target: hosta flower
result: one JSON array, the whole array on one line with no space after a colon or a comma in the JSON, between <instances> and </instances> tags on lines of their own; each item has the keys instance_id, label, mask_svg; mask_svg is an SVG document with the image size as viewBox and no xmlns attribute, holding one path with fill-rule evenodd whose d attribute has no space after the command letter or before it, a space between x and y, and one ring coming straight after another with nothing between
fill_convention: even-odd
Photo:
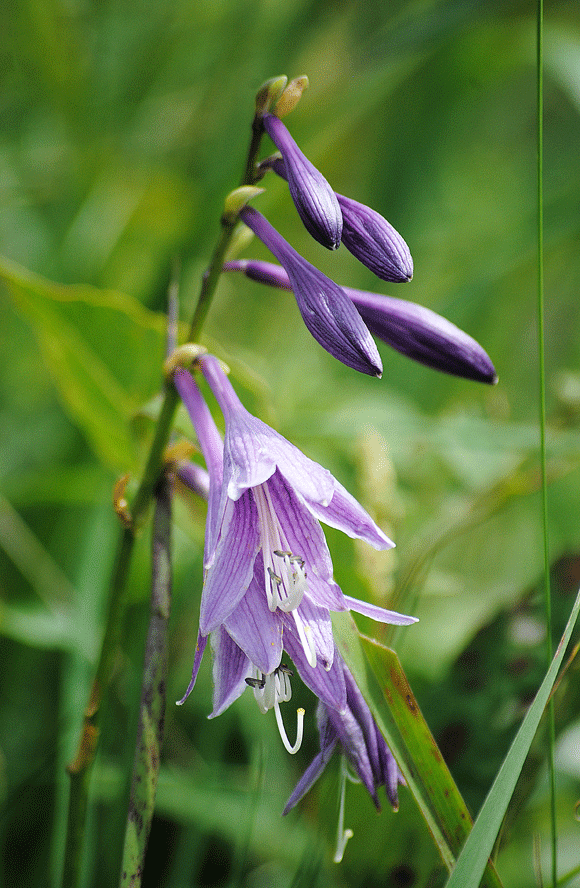
<instances>
[{"instance_id":1,"label":"hosta flower","mask_svg":"<svg viewBox=\"0 0 580 888\"><path fill-rule=\"evenodd\" d=\"M327 248L336 249L340 243L343 223L341 209L335 193L325 178L305 156L299 148L282 121L272 114L267 113L262 117L263 127L283 155L289 188L293 201L306 228L317 241Z\"/></svg>"},{"instance_id":2,"label":"hosta flower","mask_svg":"<svg viewBox=\"0 0 580 888\"><path fill-rule=\"evenodd\" d=\"M310 333L329 353L345 364L361 372L374 376L380 376L382 372L382 363L373 339L351 301L341 288L297 253L259 212L250 207L244 207L240 213L241 219L262 241L285 268L302 317Z\"/></svg>"},{"instance_id":3,"label":"hosta flower","mask_svg":"<svg viewBox=\"0 0 580 888\"><path fill-rule=\"evenodd\" d=\"M190 693L209 633L225 632L247 658L244 669L256 669L265 677L280 667L283 649L288 653L306 684L330 706L342 710L347 702L342 670L333 668L334 647L329 611L355 610L380 621L406 626L415 619L345 596L333 579L332 564L320 521L384 550L394 545L358 503L329 472L303 455L298 449L244 409L216 358L205 356L197 361L225 416L226 429L223 443L194 379L182 368L175 372L174 382L191 416L207 466L210 480L204 561L205 577L200 610L200 630ZM239 679L226 682L225 700L250 675L235 672Z\"/></svg>"},{"instance_id":4,"label":"hosta flower","mask_svg":"<svg viewBox=\"0 0 580 888\"><path fill-rule=\"evenodd\" d=\"M498 382L493 364L484 349L471 337L449 321L427 308L411 302L378 294L344 287L343 290L351 300L370 331L380 339L401 353L431 368L454 375L490 384ZM292 283L284 268L271 263L249 260L239 260L224 264L224 270L242 271L251 279L283 289L292 289Z\"/></svg>"},{"instance_id":5,"label":"hosta flower","mask_svg":"<svg viewBox=\"0 0 580 888\"><path fill-rule=\"evenodd\" d=\"M347 779L363 783L379 812L381 807L377 791L380 786L384 786L387 797L394 810L398 810L398 785L405 782L396 762L352 676L338 652L334 661L335 667L342 669L346 687L347 706L343 711L336 710L319 701L317 711L320 751L303 774L287 802L283 812L287 814L310 789L323 772L335 749L342 751L338 832L334 862L341 862L348 841L353 835L352 830L344 828L345 789ZM359 779L350 777L346 762L354 769Z\"/></svg>"},{"instance_id":6,"label":"hosta flower","mask_svg":"<svg viewBox=\"0 0 580 888\"><path fill-rule=\"evenodd\" d=\"M379 213L367 206L343 195L336 193L336 198L341 209L343 221L341 239L346 248L363 264L375 273L379 278L391 282L407 282L413 277L413 261L408 247L405 241L392 225ZM280 176L290 182L286 160L272 156L261 164L262 169L270 167Z\"/></svg>"},{"instance_id":7,"label":"hosta flower","mask_svg":"<svg viewBox=\"0 0 580 888\"><path fill-rule=\"evenodd\" d=\"M283 813L288 813L309 790L321 774L336 747L340 748L366 788L378 810L382 807L376 790L383 785L388 799L394 809L398 810L398 784L404 784L404 780L388 746L381 733L353 677L338 652L334 661L343 671L346 686L347 700L346 710L340 712L319 701L317 713L320 751L302 776L288 800Z\"/></svg>"}]
</instances>

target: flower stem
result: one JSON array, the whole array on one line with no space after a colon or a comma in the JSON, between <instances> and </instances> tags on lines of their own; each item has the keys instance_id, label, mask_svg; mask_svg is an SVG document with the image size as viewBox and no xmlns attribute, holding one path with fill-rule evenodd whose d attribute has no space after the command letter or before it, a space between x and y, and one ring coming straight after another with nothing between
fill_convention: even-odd
<instances>
[{"instance_id":1,"label":"flower stem","mask_svg":"<svg viewBox=\"0 0 580 888\"><path fill-rule=\"evenodd\" d=\"M537 30L536 41L537 61L536 65L537 83L537 257L538 283L538 334L539 380L540 462L542 501L542 525L544 568L544 594L546 629L546 652L548 669L552 659L552 619L548 522L547 467L546 452L546 408L544 316L545 312L544 287L543 242L543 18L543 0L537 0ZM555 888L557 883L557 835L555 769L554 755L555 739L555 718L553 698L548 701L548 769L550 792L551 885Z\"/></svg>"},{"instance_id":2,"label":"flower stem","mask_svg":"<svg viewBox=\"0 0 580 888\"><path fill-rule=\"evenodd\" d=\"M156 488L152 541L152 584L150 618L145 652L140 712L121 871L120 888L138 888L141 884L146 850L152 822L163 738L166 701L166 687L168 652L168 628L171 600L171 480L166 476L162 476Z\"/></svg>"},{"instance_id":3,"label":"flower stem","mask_svg":"<svg viewBox=\"0 0 580 888\"><path fill-rule=\"evenodd\" d=\"M131 507L131 524L123 529L117 559L112 577L107 622L96 672L85 711L78 749L74 761L67 767L71 780L62 884L63 888L75 888L80 884L90 779L99 737L98 725L102 703L111 681L120 639L126 605L126 589L133 548L137 533L146 521L154 491L163 470L163 455L169 441L179 397L173 385L166 382L162 406L141 481ZM216 289L225 256L229 247L236 223L222 218L219 238L208 268L203 277L200 293L190 328L188 342L194 342L200 334ZM252 185L255 180L255 163L264 129L254 121L246 165L241 185Z\"/></svg>"}]
</instances>

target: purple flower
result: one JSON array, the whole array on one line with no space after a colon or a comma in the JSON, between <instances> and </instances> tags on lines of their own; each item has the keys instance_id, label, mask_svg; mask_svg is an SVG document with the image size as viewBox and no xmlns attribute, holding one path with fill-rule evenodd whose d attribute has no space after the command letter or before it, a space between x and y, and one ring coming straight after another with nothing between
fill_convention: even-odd
<instances>
[{"instance_id":1,"label":"purple flower","mask_svg":"<svg viewBox=\"0 0 580 888\"><path fill-rule=\"evenodd\" d=\"M336 195L327 181L306 157L299 148L282 121L272 114L266 113L262 119L265 130L283 155L289 188L293 201L306 228L317 241L327 248L336 249L340 244L343 224L341 210Z\"/></svg>"},{"instance_id":2,"label":"purple flower","mask_svg":"<svg viewBox=\"0 0 580 888\"><path fill-rule=\"evenodd\" d=\"M351 765L366 788L379 812L381 807L377 792L379 786L384 786L388 799L394 810L398 810L398 785L406 783L351 673L337 652L334 663L339 663L345 679L347 699L346 709L342 712L333 709L320 702L317 711L320 751L302 776L287 802L283 814L288 813L309 790L321 774L338 744Z\"/></svg>"},{"instance_id":3,"label":"purple flower","mask_svg":"<svg viewBox=\"0 0 580 888\"><path fill-rule=\"evenodd\" d=\"M356 307L368 329L380 339L401 353L431 368L454 375L495 385L497 378L493 364L484 349L471 337L449 321L427 308L411 302L396 298L344 287L344 291ZM292 289L290 277L282 267L261 261L241 260L224 264L224 270L241 270L251 279L283 289Z\"/></svg>"},{"instance_id":4,"label":"purple flower","mask_svg":"<svg viewBox=\"0 0 580 888\"><path fill-rule=\"evenodd\" d=\"M320 701L317 710L320 750L299 781L285 806L283 814L287 814L310 789L325 768L334 750L338 746L342 753L340 777L340 795L337 840L334 863L342 860L347 842L353 835L352 829L344 829L345 790L347 779L364 784L378 810L381 809L377 791L380 786L384 786L388 798L394 810L398 810L398 785L405 782L396 762L352 676L338 653L333 663L340 664L346 684L347 704L343 712L330 708ZM348 764L354 769L359 778L349 775Z\"/></svg>"},{"instance_id":5,"label":"purple flower","mask_svg":"<svg viewBox=\"0 0 580 888\"><path fill-rule=\"evenodd\" d=\"M244 207L240 214L241 219L262 241L285 268L302 317L310 333L328 352L348 366L372 376L381 376L382 365L375 343L360 316L343 290L297 253L259 212L250 207Z\"/></svg>"},{"instance_id":6,"label":"purple flower","mask_svg":"<svg viewBox=\"0 0 580 888\"><path fill-rule=\"evenodd\" d=\"M225 632L247 659L243 669L231 666L229 653L221 670L228 676L219 695L220 701L234 699L251 667L266 677L279 669L284 648L307 684L327 705L340 710L346 705L346 693L342 670L333 668L334 644L329 611L354 610L384 622L407 626L415 619L345 596L333 579L331 559L319 521L367 542L377 549L391 548L392 543L357 502L329 472L303 455L298 449L244 409L215 357L205 355L198 363L224 414L227 429L223 443L194 379L182 368L175 372L174 382L191 416L207 466L210 480L204 561L205 577L200 610L200 630L192 680L184 699L192 689L208 634Z\"/></svg>"},{"instance_id":7,"label":"purple flower","mask_svg":"<svg viewBox=\"0 0 580 888\"><path fill-rule=\"evenodd\" d=\"M379 278L391 282L407 282L413 278L413 261L408 247L405 241L392 225L380 214L367 206L352 199L336 193L336 198L342 212L343 223L341 239L346 248L363 264L375 273ZM276 173L290 183L287 164L284 159L273 157L261 163L261 169L272 168Z\"/></svg>"}]
</instances>

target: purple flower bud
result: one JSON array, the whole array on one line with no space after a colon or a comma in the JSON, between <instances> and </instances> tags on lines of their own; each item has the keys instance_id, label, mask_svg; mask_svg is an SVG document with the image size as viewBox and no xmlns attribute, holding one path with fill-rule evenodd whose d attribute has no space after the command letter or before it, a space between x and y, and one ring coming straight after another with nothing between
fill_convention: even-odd
<instances>
[{"instance_id":1,"label":"purple flower bud","mask_svg":"<svg viewBox=\"0 0 580 888\"><path fill-rule=\"evenodd\" d=\"M391 282L407 282L413 278L413 261L407 244L393 226L380 214L367 206L352 199L336 193L336 197L342 212L343 224L341 239L346 248L362 263L382 279ZM289 181L288 172L284 159L272 156L261 163L261 170L271 168L281 177Z\"/></svg>"},{"instance_id":2,"label":"purple flower bud","mask_svg":"<svg viewBox=\"0 0 580 888\"><path fill-rule=\"evenodd\" d=\"M431 368L454 375L494 385L498 380L493 364L484 349L471 337L449 321L427 308L405 300L362 291L345 288L369 329L382 340L401 353Z\"/></svg>"},{"instance_id":3,"label":"purple flower bud","mask_svg":"<svg viewBox=\"0 0 580 888\"><path fill-rule=\"evenodd\" d=\"M281 263L286 272L304 322L313 336L329 353L348 366L372 376L380 376L382 372L382 363L373 339L351 301L341 288L297 253L259 212L250 207L244 207L240 213L240 217Z\"/></svg>"},{"instance_id":4,"label":"purple flower bud","mask_svg":"<svg viewBox=\"0 0 580 888\"><path fill-rule=\"evenodd\" d=\"M263 124L266 131L283 155L290 192L297 210L307 230L319 243L330 249L337 249L340 244L343 223L341 210L336 195L325 178L304 155L280 119L270 114L264 114Z\"/></svg>"},{"instance_id":5,"label":"purple flower bud","mask_svg":"<svg viewBox=\"0 0 580 888\"><path fill-rule=\"evenodd\" d=\"M475 340L446 319L427 308L405 300L344 287L343 290L352 301L367 326L373 334L399 352L431 368L457 376L491 384L497 383L497 376L489 356ZM224 264L224 271L242 271L250 279L282 289L292 289L292 284L284 268L274 264L255 260L240 260Z\"/></svg>"},{"instance_id":6,"label":"purple flower bud","mask_svg":"<svg viewBox=\"0 0 580 888\"><path fill-rule=\"evenodd\" d=\"M336 194L343 216L342 241L346 248L364 265L382 279L391 282L405 282L411 280L413 273L413 261L407 244L398 232L382 215L365 205L342 195Z\"/></svg>"}]
</instances>

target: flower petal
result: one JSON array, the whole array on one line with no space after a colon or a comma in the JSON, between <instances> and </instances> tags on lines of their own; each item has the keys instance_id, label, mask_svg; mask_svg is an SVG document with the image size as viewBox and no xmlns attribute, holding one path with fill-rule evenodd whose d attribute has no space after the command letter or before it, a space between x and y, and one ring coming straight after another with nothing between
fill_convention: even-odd
<instances>
[{"instance_id":1,"label":"flower petal","mask_svg":"<svg viewBox=\"0 0 580 888\"><path fill-rule=\"evenodd\" d=\"M418 618L401 614L397 612L385 609L346 595L344 596L348 609L369 617L375 621L395 625L405 626L418 622Z\"/></svg>"},{"instance_id":2,"label":"flower petal","mask_svg":"<svg viewBox=\"0 0 580 888\"><path fill-rule=\"evenodd\" d=\"M309 507L317 519L328 525L340 530L352 538L364 540L376 549L381 550L391 548L395 545L384 533L372 519L366 511L350 493L335 479L335 491L331 501L327 507L314 502L308 502Z\"/></svg>"},{"instance_id":3,"label":"flower petal","mask_svg":"<svg viewBox=\"0 0 580 888\"><path fill-rule=\"evenodd\" d=\"M337 666L337 659L335 654L331 668L327 671L319 661L314 669L308 663L300 641L294 633L287 628L285 620L285 625L283 638L284 648L296 666L303 681L324 704L339 711L344 711L347 705L346 696L346 688L342 668Z\"/></svg>"},{"instance_id":4,"label":"flower petal","mask_svg":"<svg viewBox=\"0 0 580 888\"><path fill-rule=\"evenodd\" d=\"M213 631L229 617L245 593L252 579L254 571L254 564L260 543L257 511L251 494L247 493L236 502L228 501L221 533L212 564L207 571L201 599L200 614L200 628L203 634Z\"/></svg>"},{"instance_id":5,"label":"flower petal","mask_svg":"<svg viewBox=\"0 0 580 888\"><path fill-rule=\"evenodd\" d=\"M310 790L325 768L336 745L337 739L336 737L327 747L317 754L296 785L285 806L282 814L286 815L304 796Z\"/></svg>"},{"instance_id":6,"label":"flower petal","mask_svg":"<svg viewBox=\"0 0 580 888\"><path fill-rule=\"evenodd\" d=\"M262 558L256 558L254 576L245 594L235 609L225 622L225 629L250 660L263 674L269 674L279 666L282 654L282 622L279 616L268 608L264 585L264 572Z\"/></svg>"},{"instance_id":7,"label":"flower petal","mask_svg":"<svg viewBox=\"0 0 580 888\"><path fill-rule=\"evenodd\" d=\"M246 687L245 678L249 676L251 671L251 664L247 657L224 629L220 627L216 632L212 633L211 638L213 653L214 709L208 718L215 718L228 708L241 694Z\"/></svg>"},{"instance_id":8,"label":"flower petal","mask_svg":"<svg viewBox=\"0 0 580 888\"><path fill-rule=\"evenodd\" d=\"M197 641L191 680L184 695L177 703L177 705L183 705L192 691L195 685L199 669L207 641L207 637L198 632L198 636Z\"/></svg>"}]
</instances>

